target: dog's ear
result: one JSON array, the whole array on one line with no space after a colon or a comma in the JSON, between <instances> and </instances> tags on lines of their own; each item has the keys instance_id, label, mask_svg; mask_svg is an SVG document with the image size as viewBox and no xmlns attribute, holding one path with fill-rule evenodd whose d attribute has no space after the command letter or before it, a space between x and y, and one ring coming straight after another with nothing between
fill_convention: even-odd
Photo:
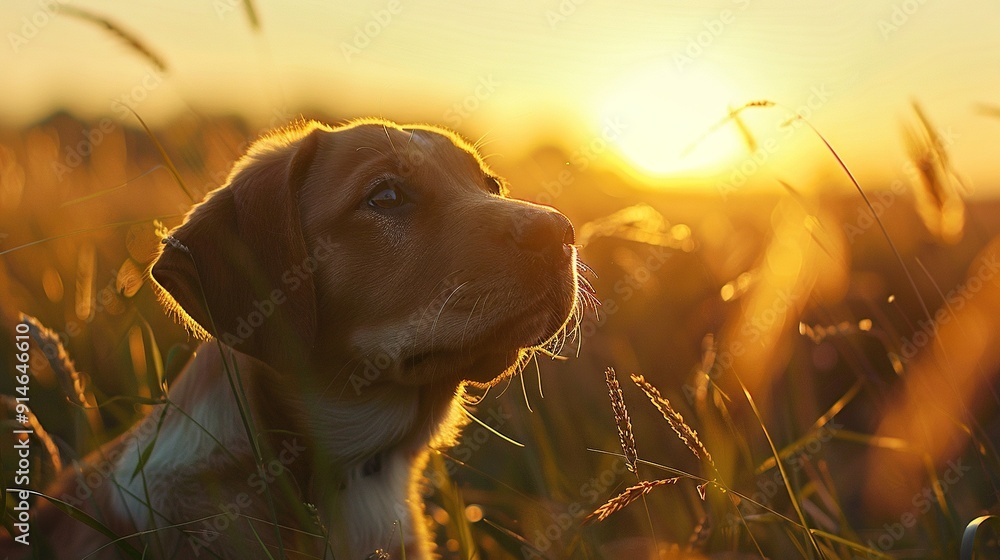
<instances>
[{"instance_id":1,"label":"dog's ear","mask_svg":"<svg viewBox=\"0 0 1000 560\"><path fill-rule=\"evenodd\" d=\"M297 201L299 188L307 175L321 137L329 130L314 125L293 136L286 134L258 141L235 166L226 185L212 192L206 200L191 211L183 223L168 236L151 270L162 303L195 335L205 339L212 335L231 347L274 366L286 365L307 355L314 342L316 329L316 298L312 274L317 264L313 255L308 254L302 232Z\"/></svg>"}]
</instances>

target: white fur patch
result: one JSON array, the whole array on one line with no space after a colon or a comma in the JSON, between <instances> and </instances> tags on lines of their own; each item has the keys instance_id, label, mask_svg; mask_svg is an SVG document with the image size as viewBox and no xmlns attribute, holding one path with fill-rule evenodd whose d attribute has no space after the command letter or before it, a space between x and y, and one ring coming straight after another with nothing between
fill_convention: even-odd
<instances>
[{"instance_id":1,"label":"white fur patch","mask_svg":"<svg viewBox=\"0 0 1000 560\"><path fill-rule=\"evenodd\" d=\"M167 417L157 431L157 425L165 405L160 406L124 436L125 447L112 476L121 491L113 490L113 504L117 513L123 517L132 519L140 530L148 529L150 513L145 500L146 490L159 487L177 478L179 473L189 473L209 469L214 456L218 457L218 438L232 454L240 455L249 448L230 388L226 383L215 383L195 406L184 410L192 419L175 410L167 409ZM163 501L168 497L158 492L150 492L153 510L164 515L170 514ZM142 454L152 444L152 451L140 472L133 477Z\"/></svg>"}]
</instances>

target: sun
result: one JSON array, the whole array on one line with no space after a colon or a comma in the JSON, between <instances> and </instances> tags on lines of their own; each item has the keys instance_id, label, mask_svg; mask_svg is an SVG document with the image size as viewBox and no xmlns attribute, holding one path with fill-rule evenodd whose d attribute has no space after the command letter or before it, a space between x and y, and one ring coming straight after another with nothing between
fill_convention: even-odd
<instances>
[{"instance_id":1,"label":"sun","mask_svg":"<svg viewBox=\"0 0 1000 560\"><path fill-rule=\"evenodd\" d=\"M725 118L734 102L734 91L724 80L702 68L675 69L659 66L627 74L610 88L600 107L601 122L618 121L623 129L613 140L612 145L625 164L641 175L652 179L710 174L722 170L747 150L735 126L723 126L713 132L708 133Z\"/></svg>"}]
</instances>

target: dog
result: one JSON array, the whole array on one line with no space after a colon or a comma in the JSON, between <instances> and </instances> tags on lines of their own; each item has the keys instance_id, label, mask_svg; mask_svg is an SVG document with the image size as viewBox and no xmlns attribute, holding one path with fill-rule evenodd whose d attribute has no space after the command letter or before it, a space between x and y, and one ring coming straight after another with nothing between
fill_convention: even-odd
<instances>
[{"instance_id":1,"label":"dog","mask_svg":"<svg viewBox=\"0 0 1000 560\"><path fill-rule=\"evenodd\" d=\"M435 557L421 499L421 479L432 449L452 445L466 419L467 386L487 387L515 374L533 354L564 342L592 294L581 272L571 221L553 208L509 198L506 186L471 145L450 131L430 126L402 126L383 120L359 120L337 127L306 121L258 139L236 164L225 185L208 194L165 239L149 273L163 306L194 336L204 340L161 404L129 431L63 474L47 493L76 511L39 499L32 532L49 536L45 556L55 558L403 558L420 560ZM26 547L6 546L12 558Z\"/></svg>"}]
</instances>

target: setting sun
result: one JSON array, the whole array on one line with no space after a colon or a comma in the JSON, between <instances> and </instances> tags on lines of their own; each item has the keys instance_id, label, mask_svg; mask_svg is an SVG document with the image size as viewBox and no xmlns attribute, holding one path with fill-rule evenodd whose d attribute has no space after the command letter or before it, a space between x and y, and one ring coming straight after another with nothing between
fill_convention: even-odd
<instances>
[{"instance_id":1,"label":"setting sun","mask_svg":"<svg viewBox=\"0 0 1000 560\"><path fill-rule=\"evenodd\" d=\"M717 171L745 149L735 128L711 131L726 115L726 108L734 103L735 93L723 80L704 71L676 70L671 67L657 66L627 75L611 88L601 107L602 120L621 120L623 131L613 141L616 151L629 167L647 177L660 178L670 176L700 174Z\"/></svg>"}]
</instances>

